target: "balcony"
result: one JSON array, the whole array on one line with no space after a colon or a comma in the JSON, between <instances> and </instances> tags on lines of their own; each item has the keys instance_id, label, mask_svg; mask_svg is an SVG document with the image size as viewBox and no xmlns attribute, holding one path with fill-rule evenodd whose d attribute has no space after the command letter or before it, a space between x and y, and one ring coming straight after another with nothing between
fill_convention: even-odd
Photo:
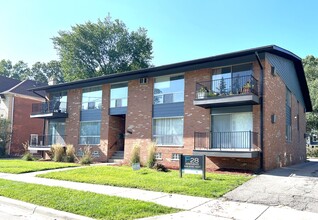
<instances>
[{"instance_id":1,"label":"balcony","mask_svg":"<svg viewBox=\"0 0 318 220\"><path fill-rule=\"evenodd\" d=\"M55 101L50 101L39 103L33 103L32 106L32 112L30 117L33 118L66 118L68 117L67 110L67 103L65 102L56 101L54 100Z\"/></svg>"},{"instance_id":2,"label":"balcony","mask_svg":"<svg viewBox=\"0 0 318 220\"><path fill-rule=\"evenodd\" d=\"M52 145L55 144L60 144L63 146L65 146L65 135L44 135L32 134L31 133L29 142L30 144L29 150L34 151L39 151L37 150L44 151L49 151Z\"/></svg>"},{"instance_id":3,"label":"balcony","mask_svg":"<svg viewBox=\"0 0 318 220\"><path fill-rule=\"evenodd\" d=\"M218 79L216 80L201 82L196 83L196 97L194 101L194 105L206 108L215 107L235 106L240 105L253 105L259 103L258 90L258 82L253 76L250 75L246 76L242 76Z\"/></svg>"},{"instance_id":4,"label":"balcony","mask_svg":"<svg viewBox=\"0 0 318 220\"><path fill-rule=\"evenodd\" d=\"M258 139L258 133L250 131L237 131L233 132L195 132L194 137L194 146L193 155L205 155L211 157L221 157L244 158L256 158L259 156Z\"/></svg>"}]
</instances>

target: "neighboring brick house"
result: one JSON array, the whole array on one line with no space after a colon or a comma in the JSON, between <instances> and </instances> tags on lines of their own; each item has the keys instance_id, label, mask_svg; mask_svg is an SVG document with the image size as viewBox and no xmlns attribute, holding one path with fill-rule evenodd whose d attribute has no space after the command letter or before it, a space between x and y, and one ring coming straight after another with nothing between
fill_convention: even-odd
<instances>
[{"instance_id":1,"label":"neighboring brick house","mask_svg":"<svg viewBox=\"0 0 318 220\"><path fill-rule=\"evenodd\" d=\"M29 117L32 111L32 103L37 102L42 102L44 99L32 92L27 90L30 89L41 86L44 86L45 84L36 82L31 80L27 80L21 81L1 76L0 75L0 118L9 120L10 126L11 140L6 147L6 153L13 156L20 155L24 153L24 149L22 143L29 141L29 138L32 133L42 133L43 131L44 119L38 119L34 120Z\"/></svg>"},{"instance_id":2,"label":"neighboring brick house","mask_svg":"<svg viewBox=\"0 0 318 220\"><path fill-rule=\"evenodd\" d=\"M110 161L122 153L124 162L129 162L133 144L138 142L141 146L141 159L144 164L147 158L147 146L154 140L157 144L157 160L168 167L177 168L179 164L179 154L207 155L207 169L213 170L221 168L252 170L267 170L301 162L306 159L305 136L305 113L312 110L310 98L301 59L289 51L273 45L236 52L190 61L110 75L56 85L36 88L36 91L47 91L51 96L46 105L38 105L38 112L33 112L31 117L47 119L46 133L50 140L42 145L49 146L53 143L69 143L75 146L77 154L81 155L84 146L90 145L96 161Z\"/></svg>"}]
</instances>

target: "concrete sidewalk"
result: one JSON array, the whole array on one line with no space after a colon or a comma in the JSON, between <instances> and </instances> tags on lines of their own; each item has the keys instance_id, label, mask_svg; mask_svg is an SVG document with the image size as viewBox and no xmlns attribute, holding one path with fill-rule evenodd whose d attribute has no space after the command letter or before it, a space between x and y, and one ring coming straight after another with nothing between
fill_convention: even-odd
<instances>
[{"instance_id":1,"label":"concrete sidewalk","mask_svg":"<svg viewBox=\"0 0 318 220\"><path fill-rule=\"evenodd\" d=\"M41 173L51 172L75 168L66 168L62 169L22 174L12 174L0 173L0 178L11 180L45 185L50 186L56 186L78 190L92 192L102 194L151 202L166 206L185 210L185 211L173 214L166 215L147 218L145 219L192 219L196 218L205 219L258 219L264 220L265 219L303 219L305 220L318 219L318 213L307 212L295 210L287 207L279 206L273 206L240 202L228 201L224 199L210 199L206 198L173 194L121 187L82 183L41 178L34 176Z\"/></svg>"},{"instance_id":2,"label":"concrete sidewalk","mask_svg":"<svg viewBox=\"0 0 318 220\"><path fill-rule=\"evenodd\" d=\"M70 213L49 208L28 203L0 196L0 219L11 220L29 219L36 220L55 220L59 219L59 220L63 219L72 220L93 220L90 218Z\"/></svg>"}]
</instances>

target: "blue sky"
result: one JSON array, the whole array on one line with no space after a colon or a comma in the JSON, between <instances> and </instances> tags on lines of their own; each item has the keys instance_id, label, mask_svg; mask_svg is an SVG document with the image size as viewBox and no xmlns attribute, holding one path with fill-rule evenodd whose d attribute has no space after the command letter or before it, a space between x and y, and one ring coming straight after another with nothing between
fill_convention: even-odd
<instances>
[{"instance_id":1,"label":"blue sky","mask_svg":"<svg viewBox=\"0 0 318 220\"><path fill-rule=\"evenodd\" d=\"M103 19L109 14L114 19L121 19L130 30L135 30L139 27L145 27L148 31L148 35L153 41L153 64L156 66L226 53L261 46L275 44L291 51L302 58L310 54L318 57L318 1L311 0L187 0L43 0L0 0L0 59L9 59L15 62L22 60L31 65L37 61L45 62L58 58L56 51L53 46L51 38L57 36L58 30L70 30L71 26L89 21L95 22L98 18Z\"/></svg>"}]
</instances>

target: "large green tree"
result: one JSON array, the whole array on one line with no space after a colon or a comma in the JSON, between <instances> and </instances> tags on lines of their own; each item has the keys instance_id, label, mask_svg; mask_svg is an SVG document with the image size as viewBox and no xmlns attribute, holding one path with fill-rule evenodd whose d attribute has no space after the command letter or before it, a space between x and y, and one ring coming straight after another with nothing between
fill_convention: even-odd
<instances>
[{"instance_id":1,"label":"large green tree","mask_svg":"<svg viewBox=\"0 0 318 220\"><path fill-rule=\"evenodd\" d=\"M70 31L60 31L57 36L52 38L55 47L58 51L61 61L62 70L64 75L65 81L71 81L79 79L83 79L115 73L145 68L149 67L152 56L152 40L147 37L147 32L144 28L140 28L136 31L129 32L126 26L121 20L113 20L107 16L104 20L98 20L97 23L88 22L84 24L79 24L72 27Z\"/></svg>"},{"instance_id":2,"label":"large green tree","mask_svg":"<svg viewBox=\"0 0 318 220\"><path fill-rule=\"evenodd\" d=\"M31 66L33 68L29 68L28 64L22 61L20 61L13 65L11 61L9 60L1 60L0 63L0 75L11 78L19 80L23 80L28 79L37 81L45 83L48 83L49 78L55 78L58 84L64 82L64 78L61 69L61 65L59 61L57 61L53 60L47 63L41 62L37 62Z\"/></svg>"},{"instance_id":3,"label":"large green tree","mask_svg":"<svg viewBox=\"0 0 318 220\"><path fill-rule=\"evenodd\" d=\"M1 60L0 63L0 75L11 78L15 79L22 80L29 78L30 74L30 70L27 64L22 61L18 61L14 66L10 60Z\"/></svg>"},{"instance_id":4,"label":"large green tree","mask_svg":"<svg viewBox=\"0 0 318 220\"><path fill-rule=\"evenodd\" d=\"M51 61L47 63L36 62L32 67L31 69L32 75L32 79L33 79L40 82L47 83L50 78L53 78L57 80L57 83L62 83L64 82L64 78L61 69L61 65L59 61L51 60L53 61Z\"/></svg>"},{"instance_id":5,"label":"large green tree","mask_svg":"<svg viewBox=\"0 0 318 220\"><path fill-rule=\"evenodd\" d=\"M302 60L307 81L311 98L311 100L313 107L313 112L309 113L307 113L307 130L308 132L313 131L313 130L318 131L318 58L315 57L311 55L308 56Z\"/></svg>"}]
</instances>

